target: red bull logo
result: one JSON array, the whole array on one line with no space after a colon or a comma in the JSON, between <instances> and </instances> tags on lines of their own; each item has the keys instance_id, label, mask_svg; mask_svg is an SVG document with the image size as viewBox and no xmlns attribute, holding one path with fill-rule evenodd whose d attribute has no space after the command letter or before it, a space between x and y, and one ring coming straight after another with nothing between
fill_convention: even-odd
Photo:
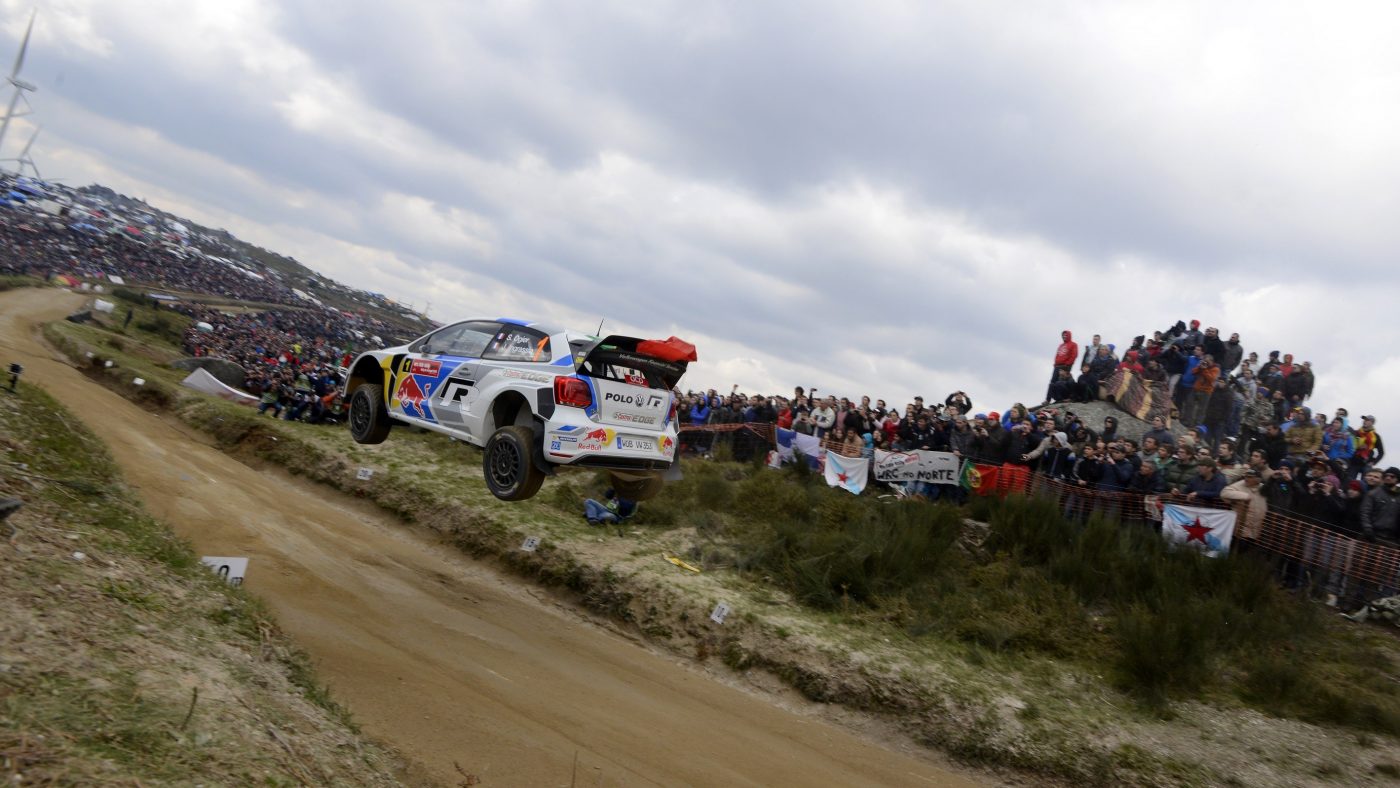
<instances>
[{"instance_id":1,"label":"red bull logo","mask_svg":"<svg viewBox=\"0 0 1400 788\"><path fill-rule=\"evenodd\" d=\"M407 413L410 409L422 413L421 403L428 397L432 384L426 384L421 387L414 376L408 375L403 378L396 389L395 398Z\"/></svg>"},{"instance_id":2,"label":"red bull logo","mask_svg":"<svg viewBox=\"0 0 1400 788\"><path fill-rule=\"evenodd\" d=\"M612 430L603 428L597 428L585 434L580 441L579 446L579 450L592 451L599 450L611 443L615 434Z\"/></svg>"}]
</instances>

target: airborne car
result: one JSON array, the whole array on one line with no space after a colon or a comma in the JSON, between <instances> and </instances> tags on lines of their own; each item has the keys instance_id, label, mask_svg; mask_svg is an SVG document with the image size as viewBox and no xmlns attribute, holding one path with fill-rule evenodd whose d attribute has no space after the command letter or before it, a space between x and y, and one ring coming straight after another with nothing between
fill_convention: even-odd
<instances>
[{"instance_id":1,"label":"airborne car","mask_svg":"<svg viewBox=\"0 0 1400 788\"><path fill-rule=\"evenodd\" d=\"M671 391L695 356L694 347L674 337L661 341L614 335L601 338L512 318L459 321L438 329L406 345L363 353L350 366L344 394L349 404L348 419L353 440L364 445L383 442L396 422L439 432L483 448L485 481L492 494L503 500L522 500L533 496L557 465L584 466L609 470L617 494L633 500L648 500L661 490L664 473L673 467L677 445L676 397Z\"/></svg>"}]
</instances>

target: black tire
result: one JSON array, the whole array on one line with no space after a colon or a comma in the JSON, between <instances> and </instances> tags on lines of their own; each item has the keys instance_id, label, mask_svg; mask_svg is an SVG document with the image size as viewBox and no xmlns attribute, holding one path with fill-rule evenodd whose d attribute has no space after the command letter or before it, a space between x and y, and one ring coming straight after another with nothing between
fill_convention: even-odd
<instances>
[{"instance_id":1,"label":"black tire","mask_svg":"<svg viewBox=\"0 0 1400 788\"><path fill-rule=\"evenodd\" d=\"M347 418L352 438L359 444L378 444L384 442L388 435L392 425L383 398L382 388L379 384L363 383L352 392Z\"/></svg>"},{"instance_id":2,"label":"black tire","mask_svg":"<svg viewBox=\"0 0 1400 788\"><path fill-rule=\"evenodd\" d=\"M535 434L529 427L515 425L500 428L489 438L484 448L483 467L486 484L491 493L499 499L507 501L520 501L534 496L544 481L545 473L536 466L533 459Z\"/></svg>"},{"instance_id":3,"label":"black tire","mask_svg":"<svg viewBox=\"0 0 1400 788\"><path fill-rule=\"evenodd\" d=\"M660 493L665 483L661 475L657 474L640 480L623 480L615 474L610 474L610 479L613 489L619 497L638 502L650 500Z\"/></svg>"}]
</instances>

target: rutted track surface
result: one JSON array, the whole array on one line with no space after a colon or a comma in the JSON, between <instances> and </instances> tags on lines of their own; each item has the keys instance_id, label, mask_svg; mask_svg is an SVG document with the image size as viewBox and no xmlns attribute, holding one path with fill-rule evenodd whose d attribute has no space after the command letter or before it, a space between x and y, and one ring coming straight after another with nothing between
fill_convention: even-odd
<instances>
[{"instance_id":1,"label":"rutted track surface","mask_svg":"<svg viewBox=\"0 0 1400 788\"><path fill-rule=\"evenodd\" d=\"M60 360L36 338L39 324L69 314L83 298L54 289L0 292L0 350L26 366L25 380L43 386L104 440L152 513L170 523L205 555L249 555L248 586L269 602L284 626L316 661L321 677L370 734L400 749L445 784L460 782L454 761L492 785L569 785L576 760L578 785L819 785L971 785L971 781L917 758L885 749L828 723L782 710L765 700L725 685L533 597L519 584L419 537L379 512L343 495L284 474L255 471L97 384Z\"/></svg>"}]
</instances>

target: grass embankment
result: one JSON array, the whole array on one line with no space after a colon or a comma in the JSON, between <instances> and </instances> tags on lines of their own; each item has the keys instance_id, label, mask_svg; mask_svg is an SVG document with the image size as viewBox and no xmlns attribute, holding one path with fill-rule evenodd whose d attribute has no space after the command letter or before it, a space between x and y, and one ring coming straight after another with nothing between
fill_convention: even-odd
<instances>
[{"instance_id":1,"label":"grass embankment","mask_svg":"<svg viewBox=\"0 0 1400 788\"><path fill-rule=\"evenodd\" d=\"M1278 590L1263 567L1240 559L1211 560L1171 552L1148 534L1097 521L1079 529L1041 501L980 502L967 510L918 503L886 504L834 490L798 471L780 473L733 463L686 462L686 481L672 485L622 530L588 529L580 516L582 496L598 494L603 478L588 472L562 472L528 504L504 504L488 495L480 478L480 452L436 436L399 428L381 447L354 446L340 430L274 421L173 388L158 395L183 419L247 458L270 461L375 502L475 555L492 556L523 576L570 589L590 608L630 625L675 652L778 676L810 699L879 713L913 737L965 759L1094 783L1288 785L1322 780L1355 783L1388 781L1400 759L1396 640L1383 630L1346 624ZM160 381L153 361L107 346L119 365L101 375L139 396L125 381L135 373ZM77 356L111 337L64 323L49 332ZM709 608L722 598L736 610L722 627L707 621ZM706 570L695 576L665 563L662 552L677 553ZM517 549L525 534L545 539L535 554ZM376 470L371 481L355 480L359 466Z\"/></svg>"},{"instance_id":2,"label":"grass embankment","mask_svg":"<svg viewBox=\"0 0 1400 788\"><path fill-rule=\"evenodd\" d=\"M0 772L10 784L336 784L395 785L411 778L393 755L359 736L352 722L317 683L308 659L291 644L256 598L217 579L167 527L144 513L101 444L40 390L22 383L17 394L0 393L0 497L20 497L26 504L1 527L0 594L7 608L0 620Z\"/></svg>"}]
</instances>

